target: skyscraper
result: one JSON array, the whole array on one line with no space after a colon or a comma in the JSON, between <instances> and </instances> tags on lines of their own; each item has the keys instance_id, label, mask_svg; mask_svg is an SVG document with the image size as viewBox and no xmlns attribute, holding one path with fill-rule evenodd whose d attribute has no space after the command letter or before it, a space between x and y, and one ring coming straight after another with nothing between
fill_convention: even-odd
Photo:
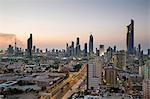
<instances>
[{"instance_id":1,"label":"skyscraper","mask_svg":"<svg viewBox=\"0 0 150 99\"><path fill-rule=\"evenodd\" d=\"M66 56L69 56L69 47L67 42L66 45Z\"/></svg>"},{"instance_id":2,"label":"skyscraper","mask_svg":"<svg viewBox=\"0 0 150 99\"><path fill-rule=\"evenodd\" d=\"M150 91L150 60L148 60L144 66L144 78L142 87L143 89L142 88L143 92L143 99L150 99L150 93L149 95Z\"/></svg>"},{"instance_id":3,"label":"skyscraper","mask_svg":"<svg viewBox=\"0 0 150 99\"><path fill-rule=\"evenodd\" d=\"M80 44L79 37L77 37L76 48L76 56L79 56L80 54Z\"/></svg>"},{"instance_id":4,"label":"skyscraper","mask_svg":"<svg viewBox=\"0 0 150 99\"><path fill-rule=\"evenodd\" d=\"M47 47L45 50L45 53L49 52L48 51Z\"/></svg>"},{"instance_id":5,"label":"skyscraper","mask_svg":"<svg viewBox=\"0 0 150 99\"><path fill-rule=\"evenodd\" d=\"M127 26L127 50L128 54L133 54L134 50L134 20L131 20L131 24Z\"/></svg>"},{"instance_id":6,"label":"skyscraper","mask_svg":"<svg viewBox=\"0 0 150 99\"><path fill-rule=\"evenodd\" d=\"M84 57L88 56L87 55L87 43L85 43L84 46Z\"/></svg>"},{"instance_id":7,"label":"skyscraper","mask_svg":"<svg viewBox=\"0 0 150 99\"><path fill-rule=\"evenodd\" d=\"M72 40L71 47L71 56L74 56L74 42Z\"/></svg>"},{"instance_id":8,"label":"skyscraper","mask_svg":"<svg viewBox=\"0 0 150 99\"><path fill-rule=\"evenodd\" d=\"M100 59L96 58L92 60L91 59L88 63L87 72L87 89L90 89L95 90L99 89L101 82L102 67L102 63L101 63Z\"/></svg>"},{"instance_id":9,"label":"skyscraper","mask_svg":"<svg viewBox=\"0 0 150 99\"><path fill-rule=\"evenodd\" d=\"M92 33L89 38L89 53L90 55L93 54L93 38Z\"/></svg>"},{"instance_id":10,"label":"skyscraper","mask_svg":"<svg viewBox=\"0 0 150 99\"><path fill-rule=\"evenodd\" d=\"M79 42L79 37L77 37L77 40L76 45L79 45L80 41Z\"/></svg>"},{"instance_id":11,"label":"skyscraper","mask_svg":"<svg viewBox=\"0 0 150 99\"><path fill-rule=\"evenodd\" d=\"M115 44L113 51L114 50L115 53L116 51L116 46Z\"/></svg>"},{"instance_id":12,"label":"skyscraper","mask_svg":"<svg viewBox=\"0 0 150 99\"><path fill-rule=\"evenodd\" d=\"M109 48L107 50L107 60L109 60L110 61L112 57L113 53L113 49L109 46Z\"/></svg>"},{"instance_id":13,"label":"skyscraper","mask_svg":"<svg viewBox=\"0 0 150 99\"><path fill-rule=\"evenodd\" d=\"M37 52L36 51L36 46L34 44L33 49L33 53Z\"/></svg>"},{"instance_id":14,"label":"skyscraper","mask_svg":"<svg viewBox=\"0 0 150 99\"><path fill-rule=\"evenodd\" d=\"M142 52L141 51L141 44L138 44L138 53Z\"/></svg>"},{"instance_id":15,"label":"skyscraper","mask_svg":"<svg viewBox=\"0 0 150 99\"><path fill-rule=\"evenodd\" d=\"M101 56L104 55L104 45L100 45L99 52L100 57Z\"/></svg>"},{"instance_id":16,"label":"skyscraper","mask_svg":"<svg viewBox=\"0 0 150 99\"><path fill-rule=\"evenodd\" d=\"M30 34L30 36L27 41L27 48L28 58L32 58L32 34Z\"/></svg>"},{"instance_id":17,"label":"skyscraper","mask_svg":"<svg viewBox=\"0 0 150 99\"><path fill-rule=\"evenodd\" d=\"M104 77L105 80L104 80L107 86L114 87L116 87L117 83L117 68L116 70L115 66L112 65L114 64L109 64L108 66L104 67L104 72L105 70Z\"/></svg>"},{"instance_id":18,"label":"skyscraper","mask_svg":"<svg viewBox=\"0 0 150 99\"><path fill-rule=\"evenodd\" d=\"M66 43L66 52L68 52L68 43Z\"/></svg>"},{"instance_id":19,"label":"skyscraper","mask_svg":"<svg viewBox=\"0 0 150 99\"><path fill-rule=\"evenodd\" d=\"M148 54L150 57L150 49L148 49Z\"/></svg>"}]
</instances>

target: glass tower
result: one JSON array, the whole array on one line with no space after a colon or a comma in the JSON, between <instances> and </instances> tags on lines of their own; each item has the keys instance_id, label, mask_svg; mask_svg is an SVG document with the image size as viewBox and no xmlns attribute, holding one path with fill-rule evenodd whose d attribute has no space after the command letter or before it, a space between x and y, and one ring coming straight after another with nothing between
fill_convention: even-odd
<instances>
[{"instance_id":1,"label":"glass tower","mask_svg":"<svg viewBox=\"0 0 150 99\"><path fill-rule=\"evenodd\" d=\"M127 50L128 54L133 54L134 50L134 20L131 20L131 24L127 26Z\"/></svg>"}]
</instances>

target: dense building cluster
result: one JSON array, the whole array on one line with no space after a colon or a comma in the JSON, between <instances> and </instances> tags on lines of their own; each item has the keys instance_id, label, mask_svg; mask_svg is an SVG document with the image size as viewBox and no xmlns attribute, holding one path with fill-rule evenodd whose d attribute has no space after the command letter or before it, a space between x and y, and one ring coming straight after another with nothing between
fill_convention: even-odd
<instances>
[{"instance_id":1,"label":"dense building cluster","mask_svg":"<svg viewBox=\"0 0 150 99\"><path fill-rule=\"evenodd\" d=\"M136 47L134 43L134 20L131 20L131 23L127 27L127 35L126 40L127 46L126 50L118 50L116 46L110 46L106 49L104 44L100 44L94 51L94 37L91 32L89 36L89 42L85 42L82 50L79 37L76 38L76 44L73 40L70 44L66 43L66 49L58 50L60 49L52 49L50 50L46 48L45 51L38 48L33 43L34 38L31 33L30 36L27 40L27 48L25 49L19 48L16 41L14 45L9 45L6 51L0 51L0 93L1 97L5 97L10 98L16 95L22 95L19 97L26 97L27 94L31 94L29 96L36 98L47 99L53 98L58 99L65 98L65 99L69 98L76 99L80 98L83 99L142 99L150 99L150 48L147 53L144 53L142 49L142 45L140 44Z\"/></svg>"}]
</instances>

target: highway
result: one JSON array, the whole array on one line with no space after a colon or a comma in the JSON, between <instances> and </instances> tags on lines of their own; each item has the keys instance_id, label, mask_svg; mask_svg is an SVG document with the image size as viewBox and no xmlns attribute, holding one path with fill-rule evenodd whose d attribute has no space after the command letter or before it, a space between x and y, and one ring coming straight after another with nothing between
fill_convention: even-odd
<instances>
[{"instance_id":1,"label":"highway","mask_svg":"<svg viewBox=\"0 0 150 99\"><path fill-rule=\"evenodd\" d=\"M87 66L85 65L82 66L82 67L78 72L74 73L69 73L69 77L60 83L58 83L60 84L54 87L55 88L50 89L46 92L49 92L44 94L41 96L41 99L62 99L63 96L70 90L72 90L72 87L81 79L82 79L83 76L86 75L87 70Z\"/></svg>"},{"instance_id":2,"label":"highway","mask_svg":"<svg viewBox=\"0 0 150 99\"><path fill-rule=\"evenodd\" d=\"M74 93L79 91L81 86L83 85L81 84L86 83L83 81L85 81L87 74L84 74L84 76L82 76L82 78L78 80L76 84L75 84L70 88L73 90L68 90L68 92L61 98L63 99L67 99Z\"/></svg>"}]
</instances>

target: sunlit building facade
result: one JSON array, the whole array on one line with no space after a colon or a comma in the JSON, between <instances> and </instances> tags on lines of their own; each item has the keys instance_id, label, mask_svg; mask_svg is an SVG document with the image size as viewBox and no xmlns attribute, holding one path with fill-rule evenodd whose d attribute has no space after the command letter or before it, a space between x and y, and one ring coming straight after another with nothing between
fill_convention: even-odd
<instances>
[{"instance_id":1,"label":"sunlit building facade","mask_svg":"<svg viewBox=\"0 0 150 99\"><path fill-rule=\"evenodd\" d=\"M88 63L87 74L87 89L91 89L96 90L100 87L101 81L102 67L102 65L99 59L97 58L92 60L91 59Z\"/></svg>"}]
</instances>

